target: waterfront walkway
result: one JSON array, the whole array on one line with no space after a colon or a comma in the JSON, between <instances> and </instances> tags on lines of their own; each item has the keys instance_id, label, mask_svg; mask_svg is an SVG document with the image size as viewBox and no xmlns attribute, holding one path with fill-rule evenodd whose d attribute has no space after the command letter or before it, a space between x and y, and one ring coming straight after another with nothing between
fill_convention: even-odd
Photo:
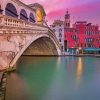
<instances>
[{"instance_id":1,"label":"waterfront walkway","mask_svg":"<svg viewBox=\"0 0 100 100\"><path fill-rule=\"evenodd\" d=\"M82 57L87 56L90 57L88 56L96 57L100 57L100 55L94 54L67 54L64 56L73 56Z\"/></svg>"}]
</instances>

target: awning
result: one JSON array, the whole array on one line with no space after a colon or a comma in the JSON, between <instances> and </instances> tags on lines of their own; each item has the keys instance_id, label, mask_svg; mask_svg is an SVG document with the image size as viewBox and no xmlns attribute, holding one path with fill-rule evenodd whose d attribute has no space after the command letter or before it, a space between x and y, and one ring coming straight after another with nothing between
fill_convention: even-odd
<instances>
[{"instance_id":1,"label":"awning","mask_svg":"<svg viewBox=\"0 0 100 100\"><path fill-rule=\"evenodd\" d=\"M82 49L85 51L100 51L100 48L84 48L86 49Z\"/></svg>"}]
</instances>

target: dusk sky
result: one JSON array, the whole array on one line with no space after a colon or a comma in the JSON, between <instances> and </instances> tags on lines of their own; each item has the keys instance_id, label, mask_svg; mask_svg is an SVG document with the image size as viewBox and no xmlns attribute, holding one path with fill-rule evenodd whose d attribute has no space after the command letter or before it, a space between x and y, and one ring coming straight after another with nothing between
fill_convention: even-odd
<instances>
[{"instance_id":1,"label":"dusk sky","mask_svg":"<svg viewBox=\"0 0 100 100\"><path fill-rule=\"evenodd\" d=\"M71 14L71 22L73 23L77 20L79 20L91 22L95 24L99 24L100 27L100 0L20 0L23 2L27 4L38 3L42 4L45 10L47 15L46 19L48 20L48 24L51 24L52 23L54 19L63 19L67 8L69 9L69 13Z\"/></svg>"}]
</instances>

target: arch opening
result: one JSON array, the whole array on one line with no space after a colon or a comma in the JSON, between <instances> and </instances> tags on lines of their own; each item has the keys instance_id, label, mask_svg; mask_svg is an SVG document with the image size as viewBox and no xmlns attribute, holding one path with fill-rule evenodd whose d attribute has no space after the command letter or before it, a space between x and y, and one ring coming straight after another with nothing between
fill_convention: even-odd
<instances>
[{"instance_id":1,"label":"arch opening","mask_svg":"<svg viewBox=\"0 0 100 100\"><path fill-rule=\"evenodd\" d=\"M40 24L44 23L43 22L43 13L41 9L39 7L37 10L37 22Z\"/></svg>"},{"instance_id":2,"label":"arch opening","mask_svg":"<svg viewBox=\"0 0 100 100\"><path fill-rule=\"evenodd\" d=\"M46 56L51 56L58 55L58 53L55 45L51 39L47 37L42 37L36 40L26 49L22 55L33 55Z\"/></svg>"},{"instance_id":3,"label":"arch opening","mask_svg":"<svg viewBox=\"0 0 100 100\"><path fill-rule=\"evenodd\" d=\"M34 23L35 21L34 15L31 13L30 12L29 21Z\"/></svg>"},{"instance_id":4,"label":"arch opening","mask_svg":"<svg viewBox=\"0 0 100 100\"><path fill-rule=\"evenodd\" d=\"M52 39L53 38L49 38L46 34L46 36L41 35L38 37L39 36L35 37L35 40L34 38L27 43L26 44L21 50L14 58L10 64L11 67L15 65L17 61L21 56L22 55L26 55L41 56L56 56L60 55L60 50Z\"/></svg>"},{"instance_id":5,"label":"arch opening","mask_svg":"<svg viewBox=\"0 0 100 100\"><path fill-rule=\"evenodd\" d=\"M9 2L6 6L5 10L5 14L8 16L12 16L13 17L18 18L17 11L14 5L10 3Z\"/></svg>"},{"instance_id":6,"label":"arch opening","mask_svg":"<svg viewBox=\"0 0 100 100\"><path fill-rule=\"evenodd\" d=\"M3 10L1 8L1 4L0 7L0 13L1 15Z\"/></svg>"},{"instance_id":7,"label":"arch opening","mask_svg":"<svg viewBox=\"0 0 100 100\"><path fill-rule=\"evenodd\" d=\"M28 17L26 12L23 8L20 12L20 19L27 21L28 21Z\"/></svg>"}]
</instances>

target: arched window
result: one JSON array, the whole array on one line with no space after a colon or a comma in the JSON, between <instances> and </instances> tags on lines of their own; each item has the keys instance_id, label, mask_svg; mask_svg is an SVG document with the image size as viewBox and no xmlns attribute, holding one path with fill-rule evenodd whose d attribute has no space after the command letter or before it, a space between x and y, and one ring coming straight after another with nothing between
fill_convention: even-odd
<instances>
[{"instance_id":1,"label":"arched window","mask_svg":"<svg viewBox=\"0 0 100 100\"><path fill-rule=\"evenodd\" d=\"M59 37L62 37L62 35L63 34L59 33Z\"/></svg>"},{"instance_id":2,"label":"arched window","mask_svg":"<svg viewBox=\"0 0 100 100\"><path fill-rule=\"evenodd\" d=\"M40 24L42 24L43 20L43 13L41 8L38 8L37 11L37 22Z\"/></svg>"},{"instance_id":3,"label":"arched window","mask_svg":"<svg viewBox=\"0 0 100 100\"><path fill-rule=\"evenodd\" d=\"M34 23L35 21L34 15L31 13L30 12L29 21Z\"/></svg>"},{"instance_id":4,"label":"arched window","mask_svg":"<svg viewBox=\"0 0 100 100\"><path fill-rule=\"evenodd\" d=\"M28 19L26 11L23 9L22 9L20 13L20 19L27 21L28 21Z\"/></svg>"},{"instance_id":5,"label":"arched window","mask_svg":"<svg viewBox=\"0 0 100 100\"><path fill-rule=\"evenodd\" d=\"M0 7L0 13L1 15L3 10L1 8L1 4Z\"/></svg>"},{"instance_id":6,"label":"arched window","mask_svg":"<svg viewBox=\"0 0 100 100\"><path fill-rule=\"evenodd\" d=\"M17 12L17 11L14 5L10 3L8 3L5 9L5 14L8 16L16 17L17 18L18 17Z\"/></svg>"}]
</instances>

